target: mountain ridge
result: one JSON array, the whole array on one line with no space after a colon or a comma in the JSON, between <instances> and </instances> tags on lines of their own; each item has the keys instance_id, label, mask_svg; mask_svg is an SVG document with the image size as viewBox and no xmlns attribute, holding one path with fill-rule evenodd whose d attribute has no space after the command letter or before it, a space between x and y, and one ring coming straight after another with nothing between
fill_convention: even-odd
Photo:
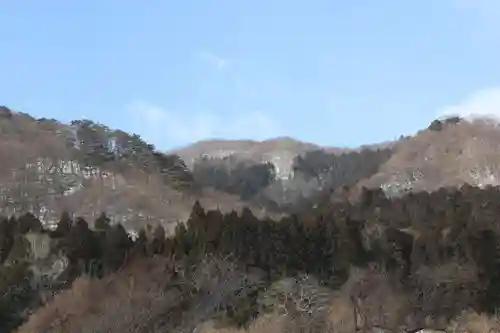
<instances>
[{"instance_id":1,"label":"mountain ridge","mask_svg":"<svg viewBox=\"0 0 500 333\"><path fill-rule=\"evenodd\" d=\"M285 212L283 207L293 207L312 200L323 192L345 186L353 186L352 193L359 193L360 187L381 188L390 195L400 195L409 191L431 191L443 186L480 185L497 184L500 177L500 151L495 143L500 141L499 123L487 118L464 119L453 117L435 119L428 127L412 135L395 140L352 148L326 147L284 136L262 140L229 140L217 139L203 140L183 147L161 152L138 136L87 120L78 120L65 124L53 119L40 118L36 119L27 114L0 107L0 132L1 186L0 205L8 214L30 210L49 224L57 219L63 211L93 219L105 210L120 218L128 228L136 228L150 221L159 221L170 231L178 221L187 221L194 202L199 200L206 209L218 208L226 212L250 207L257 216L279 216ZM258 186L244 194L245 186Z\"/></svg>"},{"instance_id":2,"label":"mountain ridge","mask_svg":"<svg viewBox=\"0 0 500 333\"><path fill-rule=\"evenodd\" d=\"M332 326L337 331L355 332L359 327L356 316L359 311L366 319L362 326L373 330L388 327L393 331L415 331L419 327L458 327L474 325L500 327L487 309L500 303L497 264L500 229L495 221L499 208L494 202L500 195L500 124L489 120L438 119L414 135L379 144L350 149L327 149L286 137L260 141L209 140L163 154L137 136L83 119L66 124L0 109L0 208L11 217L0 217L0 289L1 325L19 328L19 332L54 331L123 331L136 324L144 331L220 331L211 322L226 326L226 332L255 332L244 327L267 317L271 326L260 331L284 331L299 324L309 328ZM48 230L44 213L51 214L58 224ZM182 158L194 157L190 168Z\"/></svg>"},{"instance_id":3,"label":"mountain ridge","mask_svg":"<svg viewBox=\"0 0 500 333\"><path fill-rule=\"evenodd\" d=\"M191 189L192 181L183 161L179 157L158 152L149 144L143 141L139 136L112 129L88 120L79 120L64 124L52 119L41 118L36 119L27 114L3 107L0 111L0 157L2 161L0 183L2 189L0 204L7 214L30 210L49 224L53 221L57 221L63 210L92 219L98 216L102 210L111 210L124 221L130 220L129 227L149 221L162 221L166 224L186 219L194 202L198 199L211 207L219 207L225 211L239 208L238 199L227 194L210 191L208 195L203 194L208 190Z\"/></svg>"}]
</instances>

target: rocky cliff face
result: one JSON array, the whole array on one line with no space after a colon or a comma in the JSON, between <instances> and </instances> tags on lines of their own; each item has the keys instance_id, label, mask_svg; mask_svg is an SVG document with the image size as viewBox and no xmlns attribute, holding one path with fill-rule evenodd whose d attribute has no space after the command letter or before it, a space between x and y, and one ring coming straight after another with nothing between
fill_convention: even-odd
<instances>
[{"instance_id":1,"label":"rocky cliff face","mask_svg":"<svg viewBox=\"0 0 500 333\"><path fill-rule=\"evenodd\" d=\"M103 210L130 230L149 224L162 223L169 229L179 221L186 220L195 201L199 200L208 208L220 207L224 211L243 207L236 197L216 192L197 189L182 159L177 156L160 153L138 136L109 128L88 120L79 120L67 125L51 119L36 119L26 114L3 107L0 111L0 207L5 215L29 211L34 213L49 227L58 221L63 210L84 217L91 223ZM217 154L225 154L222 146Z\"/></svg>"},{"instance_id":2,"label":"rocky cliff face","mask_svg":"<svg viewBox=\"0 0 500 333\"><path fill-rule=\"evenodd\" d=\"M158 221L170 229L170 224L187 219L194 201L199 200L209 208L217 208L227 211L253 204L241 201L238 197L206 189L197 192L178 186L179 182L189 183L189 171L184 169L193 165L198 158L205 156L221 158L230 155L238 159L259 162L271 162L275 167L277 178L286 186L293 177L293 162L297 155L322 148L316 145L284 137L261 141L242 140L238 141L218 140L203 141L158 157L158 152L139 137L86 120L73 121L70 125L49 119L36 119L28 115L4 108L0 116L0 206L7 215L31 210L48 226L53 225L64 210L76 215L81 215L91 222L103 211L121 221L129 229ZM180 164L167 157L174 153L180 156ZM268 214L261 208L251 207L256 214ZM186 160L186 167L181 163Z\"/></svg>"},{"instance_id":3,"label":"rocky cliff face","mask_svg":"<svg viewBox=\"0 0 500 333\"><path fill-rule=\"evenodd\" d=\"M198 158L205 156L221 158L230 155L237 159L259 162L270 162L275 166L278 182L265 190L278 193L270 197L288 197L307 196L322 188L322 177L309 182L295 177L292 166L296 157L321 148L332 153L346 150L323 147L285 137L262 141L242 140L206 140L162 155L138 136L86 120L75 121L70 124L63 124L55 120L39 119L2 107L0 111L0 207L6 215L29 211L36 213L46 225L53 225L64 210L76 215L81 215L91 222L103 211L121 221L130 230L148 223L162 223L169 229L178 221L187 219L195 200L199 200L208 208L219 208L224 211L237 210L250 203L242 201L235 196L206 189L193 190L194 183L189 170ZM358 186L381 187L389 195L397 195L414 190L432 190L444 186L456 186L465 183L481 186L500 184L500 127L494 120L477 120L471 121L445 121L396 142L383 143L383 147L390 147L395 152L377 173L359 182ZM264 209L253 206L252 210L258 215L267 213Z\"/></svg>"},{"instance_id":4,"label":"rocky cliff face","mask_svg":"<svg viewBox=\"0 0 500 333\"><path fill-rule=\"evenodd\" d=\"M490 119L480 119L456 121L443 121L439 126L435 124L413 136L399 142L395 147L394 153L390 160L382 166L379 172L360 185L371 187L381 187L389 196L398 195L411 191L434 191L441 187L454 186L459 186L466 183L474 186L485 187L489 185L496 186L500 184L500 126L497 122Z\"/></svg>"}]
</instances>

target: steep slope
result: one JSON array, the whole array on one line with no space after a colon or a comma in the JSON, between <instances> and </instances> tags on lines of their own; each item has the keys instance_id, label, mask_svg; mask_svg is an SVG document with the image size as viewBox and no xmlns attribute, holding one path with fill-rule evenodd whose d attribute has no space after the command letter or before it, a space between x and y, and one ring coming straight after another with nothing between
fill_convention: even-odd
<instances>
[{"instance_id":1,"label":"steep slope","mask_svg":"<svg viewBox=\"0 0 500 333\"><path fill-rule=\"evenodd\" d=\"M0 107L0 208L7 214L32 211L46 223L56 222L63 210L83 216L91 221L104 211L122 221L127 228L135 228L154 221L164 224L169 229L178 221L187 219L195 201L199 200L206 209L217 208L225 212L249 206L257 216L282 213L285 206L292 207L305 200L310 201L323 192L357 182L357 187L382 187L387 194L396 195L411 190L434 190L444 186L455 186L465 183L481 186L500 184L500 128L497 122L487 119L468 121L453 118L443 121L434 121L429 127L413 136L390 142L350 149L324 147L286 137L282 137L263 141L241 140L206 140L164 154L158 152L139 137L86 120L74 121L70 124L63 124L55 120L39 119ZM274 164L277 179L246 198L236 191L213 190L195 178L191 170L204 156L222 160L228 156L237 163L257 164L267 162ZM255 180L253 174L234 186Z\"/></svg>"},{"instance_id":2,"label":"steep slope","mask_svg":"<svg viewBox=\"0 0 500 333\"><path fill-rule=\"evenodd\" d=\"M198 142L183 148L178 149L168 152L179 155L186 163L188 167L192 167L196 161L204 156L214 158L222 158L232 155L239 159L250 160L256 162L270 162L274 164L277 172L278 177L287 177L290 173L293 160L297 155L313 150L322 149L322 147L311 143L299 141L288 137L280 137L263 141L245 140L207 140Z\"/></svg>"},{"instance_id":3,"label":"steep slope","mask_svg":"<svg viewBox=\"0 0 500 333\"><path fill-rule=\"evenodd\" d=\"M500 127L499 123L491 119L458 120L453 118L443 122L433 122L429 128L419 132L414 136L401 141L396 145L394 154L382 167L378 173L359 184L360 186L375 187L382 187L387 194L394 195L409 191L433 191L445 186L457 186L466 183L482 187L489 185L500 185Z\"/></svg>"},{"instance_id":4,"label":"steep slope","mask_svg":"<svg viewBox=\"0 0 500 333\"><path fill-rule=\"evenodd\" d=\"M256 199L265 202L272 201L278 205L280 211L293 212L315 204L320 198L344 186L350 187L356 185L359 181L370 177L378 172L383 164L387 162L393 153L392 144L381 145L367 146L363 149L355 149L339 153L334 153L323 150L310 151L294 159L293 166L293 177L289 179L279 180L264 189Z\"/></svg>"},{"instance_id":5,"label":"steep slope","mask_svg":"<svg viewBox=\"0 0 500 333\"><path fill-rule=\"evenodd\" d=\"M127 228L134 228L153 221L167 225L187 218L195 201L199 200L208 208L219 207L222 211L239 210L243 205L237 197L197 187L183 161L178 156L159 153L139 137L86 120L74 121L69 125L47 119L36 119L26 114L12 111L3 106L0 110L0 207L5 215L29 211L39 216L44 223L50 224L58 220L62 211L84 216L91 222L103 210L119 218Z\"/></svg>"},{"instance_id":6,"label":"steep slope","mask_svg":"<svg viewBox=\"0 0 500 333\"><path fill-rule=\"evenodd\" d=\"M370 144L355 148L324 147L286 137L282 137L263 141L241 140L211 140L201 141L180 149L169 152L180 155L187 163L199 183L214 187L226 192L235 194L259 206L264 206L274 211L282 212L302 206L301 202L313 200L320 193L331 188L356 183L358 179L371 176L376 169L372 169L386 159L377 160L378 151L391 151L398 141L388 141L376 144ZM276 179L270 183L266 182L266 163L272 164ZM314 168L318 167L318 173L313 177L303 172L305 166ZM241 179L241 163L249 167L243 172L245 179ZM254 183L250 186L243 186L250 181ZM228 186L235 181L238 186ZM255 170L249 170L253 164ZM254 193L256 188L258 192Z\"/></svg>"}]
</instances>

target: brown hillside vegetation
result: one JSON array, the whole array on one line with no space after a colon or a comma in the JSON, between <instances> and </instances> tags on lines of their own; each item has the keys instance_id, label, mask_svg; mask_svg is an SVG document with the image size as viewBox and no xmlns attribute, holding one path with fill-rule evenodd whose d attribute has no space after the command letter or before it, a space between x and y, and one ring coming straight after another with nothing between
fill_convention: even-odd
<instances>
[{"instance_id":1,"label":"brown hillside vegetation","mask_svg":"<svg viewBox=\"0 0 500 333\"><path fill-rule=\"evenodd\" d=\"M220 208L224 213L234 209L240 213L243 207L250 207L257 216L279 216L283 211L279 204L285 200L289 206L294 206L301 197L307 197L320 187L312 183L306 184L299 179L284 185L273 180L267 183L264 176L260 177L261 185L253 178L256 174L242 170L239 176L231 178L227 184L223 182L213 183L208 173L201 173L206 179L197 178L185 168L183 157L188 163L203 154L219 157L230 155L235 159L235 165L253 163L271 162L277 177L286 177L293 172L293 163L298 155L320 149L335 153L346 151L342 149L323 147L285 137L261 141L243 140L206 140L175 151L181 158L156 152L153 147L137 136L86 120L74 121L70 124L64 124L52 119L36 119L27 114L12 111L5 107L0 119L0 207L8 214L31 211L47 223L54 223L64 210L92 221L104 210L130 228L136 229L145 224L162 224L169 230L179 221L185 221L193 204L198 199L206 209Z\"/></svg>"},{"instance_id":2,"label":"brown hillside vegetation","mask_svg":"<svg viewBox=\"0 0 500 333\"><path fill-rule=\"evenodd\" d=\"M426 327L454 332L487 332L500 329L496 313L500 306L500 230L495 217L499 215L500 189L491 187L483 189L465 186L460 189L442 189L432 193L420 192L394 199L385 198L382 191L365 190L355 205L345 202L318 207L315 211L284 218L279 221L257 219L248 209L241 216L204 210L196 203L187 225L178 225L173 236L164 240L160 233L143 237L123 248L123 233L120 228L90 231L80 219L66 232L51 236L60 243L78 277L70 288L59 293L55 298L33 312L18 332L191 332L198 328L205 332L266 332L271 329L281 332L373 332L379 329L394 333L412 331ZM101 263L101 275L92 273L92 263ZM103 244L98 253L91 244ZM7 240L17 235L12 230Z\"/></svg>"},{"instance_id":3,"label":"brown hillside vegetation","mask_svg":"<svg viewBox=\"0 0 500 333\"><path fill-rule=\"evenodd\" d=\"M465 332L483 332L500 328L496 312L500 307L500 228L495 219L499 214L500 189L488 185L500 185L499 125L489 120L433 122L429 128L399 141L338 154L284 137L262 142L244 141L243 156L233 152L241 142L209 141L209 148L234 157L199 164L199 170L189 170L180 156L162 154L138 137L85 120L67 124L0 109L0 189L0 206L11 218L0 218L0 321L0 331L41 332L344 332L384 330L393 333L429 327ZM276 180L268 161L293 170L293 178ZM44 230L36 216L25 211L34 212L44 220L60 220L55 231ZM132 241L125 229L141 230ZM283 210L288 205L298 209Z\"/></svg>"},{"instance_id":4,"label":"brown hillside vegetation","mask_svg":"<svg viewBox=\"0 0 500 333\"><path fill-rule=\"evenodd\" d=\"M26 114L12 111L5 107L0 119L0 207L8 214L31 211L47 222L56 221L62 212L66 211L93 220L104 210L119 218L128 228L137 228L146 223L169 225L186 219L194 202L198 200L209 209L221 208L224 212L233 209L240 211L243 204L237 197L211 190L190 189L189 173L184 172L181 159L178 164L173 155L159 154L137 136L84 120L67 125L51 119L36 119ZM252 207L258 215L263 212L260 208ZM179 186L179 178L183 183L183 187ZM166 163L166 167L159 164Z\"/></svg>"},{"instance_id":5,"label":"brown hillside vegetation","mask_svg":"<svg viewBox=\"0 0 500 333\"><path fill-rule=\"evenodd\" d=\"M336 154L364 149L374 149L392 147L394 144L393 140L377 144L367 144L357 148L351 148L328 146L322 146L315 144L298 140L288 137L278 137L276 138L261 141L249 140L229 140L217 139L200 141L190 145L172 150L169 153L177 154L183 158L190 167L195 160L204 155L215 157L220 157L230 155L235 155L241 158L260 162L265 160L277 152L284 151L294 156L300 155L310 151L321 149L327 152Z\"/></svg>"},{"instance_id":6,"label":"brown hillside vegetation","mask_svg":"<svg viewBox=\"0 0 500 333\"><path fill-rule=\"evenodd\" d=\"M196 160L204 155L211 157L222 157L230 155L234 155L240 158L251 160L256 162L260 162L268 160L275 154L282 155L290 155L292 158L307 151L319 149L322 147L311 143L303 142L287 137L282 137L262 141L246 140L206 140L195 143L185 147L173 150L170 153L178 154L185 161L188 166L192 166Z\"/></svg>"},{"instance_id":7,"label":"brown hillside vegetation","mask_svg":"<svg viewBox=\"0 0 500 333\"><path fill-rule=\"evenodd\" d=\"M166 264L165 260L157 259L152 259L149 261L137 262L130 265L127 270L113 275L103 280L96 280L85 278L80 278L74 282L72 288L57 295L52 302L33 315L28 322L17 332L58 332L62 333L81 332L138 332L148 328L149 323L167 312L181 302L178 292L165 290L165 286L168 282L168 274L165 274Z\"/></svg>"},{"instance_id":8,"label":"brown hillside vegetation","mask_svg":"<svg viewBox=\"0 0 500 333\"><path fill-rule=\"evenodd\" d=\"M388 186L394 188L389 192L409 190L418 191L424 190L431 191L446 186L458 186L465 183L479 186L494 185L500 184L500 129L498 122L486 118L469 121L463 120L457 123L452 122L444 124L433 130L432 128L421 131L414 136L400 142L396 145L394 154L378 173L359 185L371 187Z\"/></svg>"}]
</instances>

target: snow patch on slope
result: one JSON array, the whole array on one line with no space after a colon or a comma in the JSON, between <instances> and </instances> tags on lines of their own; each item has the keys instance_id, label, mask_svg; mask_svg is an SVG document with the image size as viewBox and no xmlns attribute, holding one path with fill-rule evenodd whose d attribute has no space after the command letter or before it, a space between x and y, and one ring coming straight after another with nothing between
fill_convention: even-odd
<instances>
[{"instance_id":1,"label":"snow patch on slope","mask_svg":"<svg viewBox=\"0 0 500 333\"><path fill-rule=\"evenodd\" d=\"M276 175L277 179L284 180L288 179L293 178L293 163L295 156L292 152L286 151L274 151L264 155L264 162L270 163L274 165L276 171Z\"/></svg>"}]
</instances>

